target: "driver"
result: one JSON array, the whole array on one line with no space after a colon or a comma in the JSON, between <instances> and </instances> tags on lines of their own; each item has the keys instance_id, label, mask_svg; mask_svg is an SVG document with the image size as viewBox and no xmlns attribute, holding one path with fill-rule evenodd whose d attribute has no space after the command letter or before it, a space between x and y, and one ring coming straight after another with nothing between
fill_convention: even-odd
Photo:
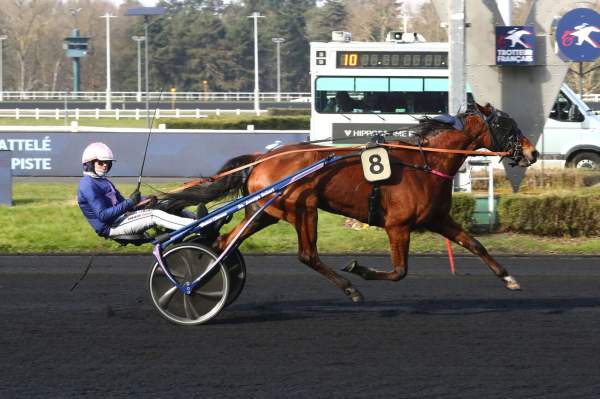
<instances>
[{"instance_id":1,"label":"driver","mask_svg":"<svg viewBox=\"0 0 600 399\"><path fill-rule=\"evenodd\" d=\"M77 198L80 209L98 235L107 238L123 235L131 235L140 233L152 227L156 226L171 230L176 230L194 222L194 219L177 216L157 209L144 209L134 210L141 199L141 195L138 190L134 191L128 199L124 198L106 176L110 170L115 159L110 148L104 143L96 142L87 146L82 154L83 176L79 185ZM156 197L151 197L152 202L156 202Z\"/></svg>"}]
</instances>

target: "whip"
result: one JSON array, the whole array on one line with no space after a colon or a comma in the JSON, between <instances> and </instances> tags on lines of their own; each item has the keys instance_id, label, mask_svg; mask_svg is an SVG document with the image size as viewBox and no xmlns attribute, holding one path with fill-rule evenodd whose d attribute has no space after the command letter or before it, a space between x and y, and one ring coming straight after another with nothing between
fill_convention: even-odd
<instances>
[{"instance_id":1,"label":"whip","mask_svg":"<svg viewBox=\"0 0 600 399\"><path fill-rule=\"evenodd\" d=\"M138 179L137 185L135 191L139 191L140 189L143 172L148 148L151 136L153 123L155 118L158 107L160 104L162 95L164 88L161 88L158 100L154 108L154 113L150 124L144 151L143 158Z\"/></svg>"}]
</instances>

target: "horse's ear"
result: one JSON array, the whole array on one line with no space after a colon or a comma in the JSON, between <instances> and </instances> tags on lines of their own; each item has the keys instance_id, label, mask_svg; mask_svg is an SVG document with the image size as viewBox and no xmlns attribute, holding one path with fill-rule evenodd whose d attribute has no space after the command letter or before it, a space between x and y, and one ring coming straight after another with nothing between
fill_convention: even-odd
<instances>
[{"instance_id":1,"label":"horse's ear","mask_svg":"<svg viewBox=\"0 0 600 399\"><path fill-rule=\"evenodd\" d=\"M482 106L477 103L475 103L476 106L479 111L486 116L488 116L493 112L493 108L490 103L486 103L486 105L484 106Z\"/></svg>"}]
</instances>

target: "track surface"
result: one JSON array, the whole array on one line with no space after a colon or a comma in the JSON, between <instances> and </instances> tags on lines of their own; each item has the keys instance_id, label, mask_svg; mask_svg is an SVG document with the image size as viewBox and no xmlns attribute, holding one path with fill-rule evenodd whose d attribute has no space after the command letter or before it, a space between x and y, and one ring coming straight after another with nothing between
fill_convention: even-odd
<instances>
[{"instance_id":1,"label":"track surface","mask_svg":"<svg viewBox=\"0 0 600 399\"><path fill-rule=\"evenodd\" d=\"M409 276L399 283L369 282L351 277L368 301L354 306L336 288L290 256L246 256L249 274L247 285L240 298L208 325L178 328L161 319L152 307L145 289L145 274L151 259L144 256L97 256L89 275L73 292L68 291L84 269L88 258L72 256L1 256L0 267L0 398L94 397L295 398L600 398L600 258L520 257L498 258L523 285L523 292L508 292L477 259L470 257L457 257L458 276L450 276L445 257L412 257ZM359 257L360 264L388 266L388 257ZM323 257L338 269L351 257Z\"/></svg>"}]
</instances>

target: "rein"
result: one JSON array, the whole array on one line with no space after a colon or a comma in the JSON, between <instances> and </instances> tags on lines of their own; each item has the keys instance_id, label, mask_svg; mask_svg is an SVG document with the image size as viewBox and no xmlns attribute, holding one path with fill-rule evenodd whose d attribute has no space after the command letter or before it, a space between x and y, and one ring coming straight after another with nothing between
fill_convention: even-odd
<instances>
[{"instance_id":1,"label":"rein","mask_svg":"<svg viewBox=\"0 0 600 399\"><path fill-rule=\"evenodd\" d=\"M278 153L262 158L250 163L217 174L209 177L193 180L167 192L168 193L176 193L191 187L214 181L269 160L286 155L298 153L313 152L336 151L352 151L366 148L366 144L362 144L353 146L336 148L332 147L315 148L291 150ZM411 150L452 154L487 156L499 156L503 157L511 154L508 152L486 151L459 150L436 148L409 145L385 143L377 143L383 147L394 148ZM447 179L452 179L453 177L436 170L429 167L418 167L418 165L404 165L414 168L422 170ZM144 203L143 200L140 205Z\"/></svg>"}]
</instances>

